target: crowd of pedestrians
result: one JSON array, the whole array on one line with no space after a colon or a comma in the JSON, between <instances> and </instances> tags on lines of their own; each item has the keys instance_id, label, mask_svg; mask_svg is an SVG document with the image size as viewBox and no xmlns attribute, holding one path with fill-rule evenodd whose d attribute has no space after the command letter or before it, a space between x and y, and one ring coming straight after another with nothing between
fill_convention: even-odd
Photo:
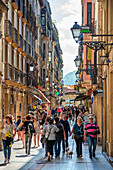
<instances>
[{"instance_id":1,"label":"crowd of pedestrians","mask_svg":"<svg viewBox=\"0 0 113 170\"><path fill-rule=\"evenodd\" d=\"M13 144L16 133L18 134L18 138L17 141L22 140L22 148L25 148L25 153L29 156L30 152L32 140L33 137L34 143L34 148L39 146L41 140L42 146L45 150L45 157L48 157L48 161L50 161L55 155L55 158L60 158L61 151L64 154L69 151L69 147L70 148L68 139L70 137L75 140L76 144L76 147L77 157L82 157L82 144L85 139L86 141L86 136L87 136L89 147L89 156L92 160L92 156L95 157L95 153L96 147L97 136L100 132L98 125L94 122L93 121L93 116L89 116L89 121L85 126L84 123L84 114L85 110L84 107L80 108L71 106L73 107L66 107L57 109L54 107L51 111L51 113L43 110L39 110L38 109L34 116L32 113L25 116L21 119L21 116L17 116L17 121L11 117L13 116L8 114L5 118L3 125L1 126L2 132L2 136L4 155L5 159L4 163L8 163L10 162L11 150L12 144ZM73 122L73 127L69 125ZM93 149L92 151L92 147L93 145Z\"/></svg>"}]
</instances>

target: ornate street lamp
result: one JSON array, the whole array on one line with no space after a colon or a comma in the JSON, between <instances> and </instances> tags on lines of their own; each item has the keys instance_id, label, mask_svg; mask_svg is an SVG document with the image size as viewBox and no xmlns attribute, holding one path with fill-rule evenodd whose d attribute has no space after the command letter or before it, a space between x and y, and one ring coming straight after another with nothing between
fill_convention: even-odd
<instances>
[{"instance_id":1,"label":"ornate street lamp","mask_svg":"<svg viewBox=\"0 0 113 170\"><path fill-rule=\"evenodd\" d=\"M57 89L57 85L55 83L55 89Z\"/></svg>"},{"instance_id":2,"label":"ornate street lamp","mask_svg":"<svg viewBox=\"0 0 113 170\"><path fill-rule=\"evenodd\" d=\"M54 84L54 80L52 83L52 86L54 86L55 82Z\"/></svg>"},{"instance_id":3,"label":"ornate street lamp","mask_svg":"<svg viewBox=\"0 0 113 170\"><path fill-rule=\"evenodd\" d=\"M75 84L78 85L78 80L77 81L76 79Z\"/></svg>"},{"instance_id":4,"label":"ornate street lamp","mask_svg":"<svg viewBox=\"0 0 113 170\"><path fill-rule=\"evenodd\" d=\"M77 55L74 61L77 68L78 67L79 67L81 62L80 57L79 59Z\"/></svg>"},{"instance_id":5,"label":"ornate street lamp","mask_svg":"<svg viewBox=\"0 0 113 170\"><path fill-rule=\"evenodd\" d=\"M29 67L30 68L30 72L33 72L34 70L34 66L32 62Z\"/></svg>"},{"instance_id":6,"label":"ornate street lamp","mask_svg":"<svg viewBox=\"0 0 113 170\"><path fill-rule=\"evenodd\" d=\"M81 26L79 24L78 25L76 21L75 23L71 29L72 34L74 39L78 39L80 35L81 30Z\"/></svg>"},{"instance_id":7,"label":"ornate street lamp","mask_svg":"<svg viewBox=\"0 0 113 170\"><path fill-rule=\"evenodd\" d=\"M46 77L46 81L47 83L49 79L47 75Z\"/></svg>"},{"instance_id":8,"label":"ornate street lamp","mask_svg":"<svg viewBox=\"0 0 113 170\"><path fill-rule=\"evenodd\" d=\"M80 78L80 72L78 71L75 73L76 77L76 78Z\"/></svg>"}]
</instances>

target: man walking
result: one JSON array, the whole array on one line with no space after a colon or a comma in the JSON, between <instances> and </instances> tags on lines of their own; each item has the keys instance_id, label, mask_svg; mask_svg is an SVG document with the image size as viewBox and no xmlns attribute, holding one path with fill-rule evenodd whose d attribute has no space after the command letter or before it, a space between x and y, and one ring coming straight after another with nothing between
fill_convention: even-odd
<instances>
[{"instance_id":1,"label":"man walking","mask_svg":"<svg viewBox=\"0 0 113 170\"><path fill-rule=\"evenodd\" d=\"M34 132L34 128L33 121L31 119L31 115L28 114L26 117L26 121L25 121L23 126L25 127L25 142L26 154L28 154L29 156L30 152L32 138Z\"/></svg>"},{"instance_id":2,"label":"man walking","mask_svg":"<svg viewBox=\"0 0 113 170\"><path fill-rule=\"evenodd\" d=\"M63 124L66 137L66 141L65 142L64 137L62 138L63 146L63 153L65 153L65 147L67 151L68 145L68 135L70 132L70 126L68 120L66 120L66 116L64 112L63 116L63 117L64 118L59 121ZM65 145L65 143L66 143L66 144Z\"/></svg>"},{"instance_id":3,"label":"man walking","mask_svg":"<svg viewBox=\"0 0 113 170\"><path fill-rule=\"evenodd\" d=\"M98 125L97 124L93 122L93 118L91 115L89 118L89 123L87 123L87 125L85 127L84 136L84 140L86 140L86 132L88 136L89 153L89 158L92 159L92 156L95 157L95 153L97 140L97 133L98 135L100 131ZM93 149L92 151L92 147L93 145Z\"/></svg>"},{"instance_id":4,"label":"man walking","mask_svg":"<svg viewBox=\"0 0 113 170\"><path fill-rule=\"evenodd\" d=\"M55 157L58 158L56 157L60 158L61 142L62 138L64 138L64 140L66 140L65 136L64 129L63 125L61 124L58 117L55 118L56 125L59 130L56 134L55 147Z\"/></svg>"}]
</instances>

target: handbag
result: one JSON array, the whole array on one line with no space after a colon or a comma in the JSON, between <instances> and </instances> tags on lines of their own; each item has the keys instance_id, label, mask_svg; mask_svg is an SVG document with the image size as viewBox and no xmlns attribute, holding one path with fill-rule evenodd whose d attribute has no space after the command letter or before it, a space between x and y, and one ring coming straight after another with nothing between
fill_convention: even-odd
<instances>
[{"instance_id":1,"label":"handbag","mask_svg":"<svg viewBox=\"0 0 113 170\"><path fill-rule=\"evenodd\" d=\"M1 134L1 138L4 140L6 140L6 136L7 135L3 134L3 131Z\"/></svg>"},{"instance_id":2,"label":"handbag","mask_svg":"<svg viewBox=\"0 0 113 170\"><path fill-rule=\"evenodd\" d=\"M41 143L44 143L42 144L47 143L49 137L51 132L52 128L50 129L47 139L46 137L42 137L41 139Z\"/></svg>"},{"instance_id":3,"label":"handbag","mask_svg":"<svg viewBox=\"0 0 113 170\"><path fill-rule=\"evenodd\" d=\"M81 135L77 136L79 135L75 135L75 139L80 139Z\"/></svg>"}]
</instances>

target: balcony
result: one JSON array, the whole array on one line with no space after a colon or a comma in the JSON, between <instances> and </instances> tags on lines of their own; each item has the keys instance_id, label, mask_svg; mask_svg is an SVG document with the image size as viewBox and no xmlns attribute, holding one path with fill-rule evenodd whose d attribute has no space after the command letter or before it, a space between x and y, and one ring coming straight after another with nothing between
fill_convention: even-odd
<instances>
[{"instance_id":1,"label":"balcony","mask_svg":"<svg viewBox=\"0 0 113 170\"><path fill-rule=\"evenodd\" d=\"M41 16L39 14L37 17L37 22L38 28L41 27Z\"/></svg>"},{"instance_id":2,"label":"balcony","mask_svg":"<svg viewBox=\"0 0 113 170\"><path fill-rule=\"evenodd\" d=\"M91 23L88 25L89 27L90 34L96 34L96 20L95 22L94 18L92 18Z\"/></svg>"},{"instance_id":3,"label":"balcony","mask_svg":"<svg viewBox=\"0 0 113 170\"><path fill-rule=\"evenodd\" d=\"M43 6L45 5L45 0L39 0L40 5Z\"/></svg>"},{"instance_id":4,"label":"balcony","mask_svg":"<svg viewBox=\"0 0 113 170\"><path fill-rule=\"evenodd\" d=\"M18 46L18 32L14 27L13 30L13 40L12 44L14 47L15 48L19 47Z\"/></svg>"},{"instance_id":5,"label":"balcony","mask_svg":"<svg viewBox=\"0 0 113 170\"><path fill-rule=\"evenodd\" d=\"M19 43L18 50L20 52L24 51L23 50L23 39L21 35L19 33L18 37L19 41L18 45Z\"/></svg>"},{"instance_id":6,"label":"balcony","mask_svg":"<svg viewBox=\"0 0 113 170\"><path fill-rule=\"evenodd\" d=\"M18 0L12 0L12 2L11 2L14 9L18 9Z\"/></svg>"},{"instance_id":7,"label":"balcony","mask_svg":"<svg viewBox=\"0 0 113 170\"><path fill-rule=\"evenodd\" d=\"M23 15L22 20L24 23L25 25L27 22L27 13L26 6L23 6Z\"/></svg>"},{"instance_id":8,"label":"balcony","mask_svg":"<svg viewBox=\"0 0 113 170\"><path fill-rule=\"evenodd\" d=\"M26 54L27 56L28 52L28 44L24 39L24 51Z\"/></svg>"},{"instance_id":9,"label":"balcony","mask_svg":"<svg viewBox=\"0 0 113 170\"><path fill-rule=\"evenodd\" d=\"M28 53L31 57L31 46L32 45L28 44Z\"/></svg>"},{"instance_id":10,"label":"balcony","mask_svg":"<svg viewBox=\"0 0 113 170\"><path fill-rule=\"evenodd\" d=\"M41 46L38 46L38 53L40 56L41 58L42 54L42 51Z\"/></svg>"},{"instance_id":11,"label":"balcony","mask_svg":"<svg viewBox=\"0 0 113 170\"><path fill-rule=\"evenodd\" d=\"M18 0L18 8L17 12L20 18L21 17L23 16L23 1L22 0Z\"/></svg>"},{"instance_id":12,"label":"balcony","mask_svg":"<svg viewBox=\"0 0 113 170\"><path fill-rule=\"evenodd\" d=\"M5 26L6 31L5 29L5 37L6 35L5 39L9 42L12 42L12 23L8 20L5 21L6 28Z\"/></svg>"},{"instance_id":13,"label":"balcony","mask_svg":"<svg viewBox=\"0 0 113 170\"><path fill-rule=\"evenodd\" d=\"M38 61L38 55L35 51L35 60L37 64Z\"/></svg>"},{"instance_id":14,"label":"balcony","mask_svg":"<svg viewBox=\"0 0 113 170\"><path fill-rule=\"evenodd\" d=\"M42 57L43 61L45 61L46 56L46 52L47 51L43 50Z\"/></svg>"},{"instance_id":15,"label":"balcony","mask_svg":"<svg viewBox=\"0 0 113 170\"><path fill-rule=\"evenodd\" d=\"M5 66L5 79L8 80L12 81L13 79L13 68L10 64L6 63Z\"/></svg>"},{"instance_id":16,"label":"balcony","mask_svg":"<svg viewBox=\"0 0 113 170\"><path fill-rule=\"evenodd\" d=\"M23 74L20 70L20 83L23 84Z\"/></svg>"},{"instance_id":17,"label":"balcony","mask_svg":"<svg viewBox=\"0 0 113 170\"><path fill-rule=\"evenodd\" d=\"M38 29L36 25L35 26L35 37L37 40L38 36Z\"/></svg>"},{"instance_id":18,"label":"balcony","mask_svg":"<svg viewBox=\"0 0 113 170\"><path fill-rule=\"evenodd\" d=\"M27 16L28 26L31 27L31 16L29 11L27 11Z\"/></svg>"},{"instance_id":19,"label":"balcony","mask_svg":"<svg viewBox=\"0 0 113 170\"><path fill-rule=\"evenodd\" d=\"M28 76L24 77L24 83L27 87L28 83L28 77L26 77Z\"/></svg>"},{"instance_id":20,"label":"balcony","mask_svg":"<svg viewBox=\"0 0 113 170\"><path fill-rule=\"evenodd\" d=\"M14 81L17 82L18 82L18 69L16 68L14 68Z\"/></svg>"},{"instance_id":21,"label":"balcony","mask_svg":"<svg viewBox=\"0 0 113 170\"><path fill-rule=\"evenodd\" d=\"M32 57L35 58L35 50L36 49L32 48Z\"/></svg>"}]
</instances>

